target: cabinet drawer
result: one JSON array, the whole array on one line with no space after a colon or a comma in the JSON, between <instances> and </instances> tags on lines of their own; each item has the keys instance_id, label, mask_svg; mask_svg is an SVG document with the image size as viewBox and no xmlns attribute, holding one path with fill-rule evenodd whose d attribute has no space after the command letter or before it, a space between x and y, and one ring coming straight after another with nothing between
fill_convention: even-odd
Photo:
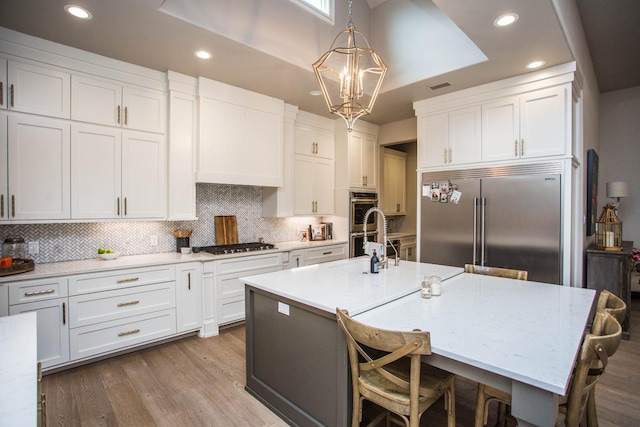
<instances>
[{"instance_id":1,"label":"cabinet drawer","mask_svg":"<svg viewBox=\"0 0 640 427\"><path fill-rule=\"evenodd\" d=\"M254 270L260 270L271 267L281 267L282 263L282 258L280 253L271 253L273 254L260 255L234 258L217 261L215 273L218 275L234 273L242 273L239 275L248 275L244 273Z\"/></svg>"},{"instance_id":2,"label":"cabinet drawer","mask_svg":"<svg viewBox=\"0 0 640 427\"><path fill-rule=\"evenodd\" d=\"M342 245L326 246L307 250L305 262L306 265L310 265L343 259L347 258L347 250L346 245Z\"/></svg>"},{"instance_id":3,"label":"cabinet drawer","mask_svg":"<svg viewBox=\"0 0 640 427\"><path fill-rule=\"evenodd\" d=\"M116 351L129 347L156 340L176 333L176 323L175 308L163 311L145 314L128 318L72 329L70 333L70 346L71 360L76 360L105 353Z\"/></svg>"},{"instance_id":4,"label":"cabinet drawer","mask_svg":"<svg viewBox=\"0 0 640 427\"><path fill-rule=\"evenodd\" d=\"M257 274L262 274L276 271L280 271L282 268L280 265L268 268L262 268L258 271L252 270L241 271L231 274L216 276L215 281L217 298L244 297L244 291L245 282L239 279L239 277Z\"/></svg>"},{"instance_id":5,"label":"cabinet drawer","mask_svg":"<svg viewBox=\"0 0 640 427\"><path fill-rule=\"evenodd\" d=\"M218 300L217 308L218 324L221 325L243 320L245 319L245 300L243 295L238 297L227 298Z\"/></svg>"},{"instance_id":6,"label":"cabinet drawer","mask_svg":"<svg viewBox=\"0 0 640 427\"><path fill-rule=\"evenodd\" d=\"M175 307L175 282L164 282L164 283L135 287L119 290L115 290L70 297L69 304L70 327L74 328L156 311L169 309Z\"/></svg>"},{"instance_id":7,"label":"cabinet drawer","mask_svg":"<svg viewBox=\"0 0 640 427\"><path fill-rule=\"evenodd\" d=\"M129 269L74 276L69 278L69 295L76 295L135 286L139 286L156 283L175 281L175 270L174 266L160 266L156 267Z\"/></svg>"},{"instance_id":8,"label":"cabinet drawer","mask_svg":"<svg viewBox=\"0 0 640 427\"><path fill-rule=\"evenodd\" d=\"M43 279L33 280L9 284L9 304L12 305L57 298L68 296L67 278L49 278Z\"/></svg>"}]
</instances>

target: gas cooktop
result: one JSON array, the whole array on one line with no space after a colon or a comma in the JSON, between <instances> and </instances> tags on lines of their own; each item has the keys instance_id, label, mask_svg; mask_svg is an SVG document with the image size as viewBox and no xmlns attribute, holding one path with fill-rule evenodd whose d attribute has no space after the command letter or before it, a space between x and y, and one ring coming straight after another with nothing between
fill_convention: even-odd
<instances>
[{"instance_id":1,"label":"gas cooktop","mask_svg":"<svg viewBox=\"0 0 640 427\"><path fill-rule=\"evenodd\" d=\"M257 242L252 242L248 243L235 244L221 245L207 246L197 247L193 247L192 249L194 253L201 252L205 252L216 255L237 253L257 251L273 249L276 248L274 244L263 243Z\"/></svg>"}]
</instances>

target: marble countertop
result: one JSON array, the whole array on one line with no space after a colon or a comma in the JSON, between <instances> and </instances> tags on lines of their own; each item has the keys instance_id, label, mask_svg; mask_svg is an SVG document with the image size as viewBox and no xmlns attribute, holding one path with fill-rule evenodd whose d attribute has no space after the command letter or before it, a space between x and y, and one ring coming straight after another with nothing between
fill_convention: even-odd
<instances>
[{"instance_id":1,"label":"marble countertop","mask_svg":"<svg viewBox=\"0 0 640 427\"><path fill-rule=\"evenodd\" d=\"M122 256L114 260L102 260L98 258L51 263L41 264L36 264L33 271L7 276L0 277L0 283L8 283L17 281L55 277L122 269L178 263L212 261L222 259L243 257L271 253L286 252L297 249L307 249L338 244L347 244L345 240L325 240L321 241L304 242L298 241L275 243L276 248L271 250L218 255L213 255L201 252L200 253L184 254L173 252L137 255Z\"/></svg>"},{"instance_id":2,"label":"marble countertop","mask_svg":"<svg viewBox=\"0 0 640 427\"><path fill-rule=\"evenodd\" d=\"M417 328L431 332L431 345L433 353L561 395L566 393L573 366L591 310L595 294L593 290L464 273L442 282L442 295L423 300L418 292L354 317L359 321L375 327L396 330L410 330Z\"/></svg>"},{"instance_id":3,"label":"marble countertop","mask_svg":"<svg viewBox=\"0 0 640 427\"><path fill-rule=\"evenodd\" d=\"M35 311L22 314L0 318L0 370L0 378L2 378L2 385L0 389L0 424L4 426L35 426L37 418L37 319Z\"/></svg>"},{"instance_id":4,"label":"marble countertop","mask_svg":"<svg viewBox=\"0 0 640 427\"><path fill-rule=\"evenodd\" d=\"M425 275L437 275L447 279L463 272L462 268L402 261L395 267L391 261L388 269L381 269L379 274L369 274L370 263L369 256L365 256L275 272L245 277L240 279L253 286L273 294L331 313L335 313L336 307L345 308L353 315L360 313L419 290Z\"/></svg>"}]
</instances>

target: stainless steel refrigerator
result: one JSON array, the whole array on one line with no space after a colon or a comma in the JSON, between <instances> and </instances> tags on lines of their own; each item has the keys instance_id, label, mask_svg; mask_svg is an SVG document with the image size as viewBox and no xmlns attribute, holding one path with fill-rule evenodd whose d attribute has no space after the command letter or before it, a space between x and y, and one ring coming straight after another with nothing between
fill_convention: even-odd
<instances>
[{"instance_id":1,"label":"stainless steel refrigerator","mask_svg":"<svg viewBox=\"0 0 640 427\"><path fill-rule=\"evenodd\" d=\"M553 164L543 164L422 173L420 257L421 261L462 267L466 263L481 265L526 270L529 280L560 284L562 276L561 265L562 248L561 225L561 184L562 178L560 166Z\"/></svg>"}]
</instances>

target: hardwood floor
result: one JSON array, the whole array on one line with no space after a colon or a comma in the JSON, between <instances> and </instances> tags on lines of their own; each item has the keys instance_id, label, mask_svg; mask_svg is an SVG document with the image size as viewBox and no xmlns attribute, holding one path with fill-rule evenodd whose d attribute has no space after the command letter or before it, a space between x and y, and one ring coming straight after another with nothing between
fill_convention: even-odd
<instances>
[{"instance_id":1,"label":"hardwood floor","mask_svg":"<svg viewBox=\"0 0 640 427\"><path fill-rule=\"evenodd\" d=\"M240 326L222 332L219 336L206 339L190 337L174 342L45 376L43 380L43 389L47 397L47 426L285 426L284 422L245 391L245 328ZM597 388L597 402L600 427L620 427L640 425L640 293L632 299L631 340L622 342L618 351L610 360L609 366ZM457 427L472 427L475 396L475 385L465 380L456 380ZM446 426L446 418L441 404L437 404L422 416L421 426Z\"/></svg>"}]
</instances>

